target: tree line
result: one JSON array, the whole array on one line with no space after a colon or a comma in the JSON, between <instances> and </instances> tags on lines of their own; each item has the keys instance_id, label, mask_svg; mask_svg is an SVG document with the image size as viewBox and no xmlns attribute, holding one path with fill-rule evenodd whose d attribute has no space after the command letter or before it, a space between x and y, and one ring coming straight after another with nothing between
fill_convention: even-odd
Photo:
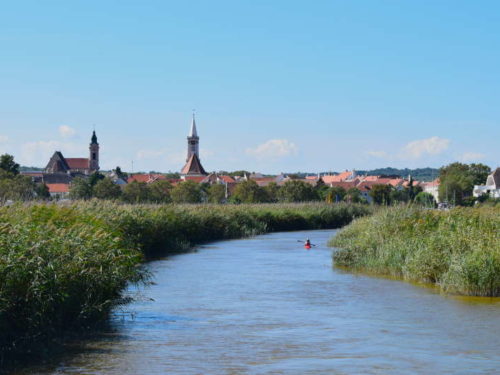
<instances>
[{"instance_id":1,"label":"tree line","mask_svg":"<svg viewBox=\"0 0 500 375\"><path fill-rule=\"evenodd\" d=\"M97 172L86 178L76 178L71 182L69 195L71 199L87 200L93 198L120 201L128 203L198 203L202 202L219 203L278 203L320 201L331 203L341 202L368 203L359 189L354 187L347 190L341 187L330 187L319 181L315 186L300 180L289 180L281 186L273 182L261 188L254 180L248 180L238 183L233 190L222 184L199 184L192 181L180 182L174 186L167 180L159 180L148 184L135 181L122 187L114 183L112 179ZM456 205L472 205L476 202L493 201L486 196L475 198L472 195L474 185L482 185L491 171L490 167L483 164L471 164L453 163L443 167L439 171L440 184L439 189L440 200ZM51 198L46 184L33 182L32 178L20 174L20 166L14 160L12 155L5 154L0 156L0 201L46 200ZM424 192L410 180L408 186L402 189L387 185L372 185L369 195L374 204L389 205L405 202L417 203L425 206L434 207L436 203L432 195ZM127 175L117 167L114 174L125 179Z\"/></svg>"}]
</instances>

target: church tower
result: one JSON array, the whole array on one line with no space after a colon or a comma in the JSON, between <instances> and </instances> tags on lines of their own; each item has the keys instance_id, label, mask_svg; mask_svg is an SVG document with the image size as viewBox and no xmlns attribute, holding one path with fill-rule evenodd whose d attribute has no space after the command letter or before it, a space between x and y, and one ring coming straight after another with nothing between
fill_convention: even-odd
<instances>
[{"instance_id":1,"label":"church tower","mask_svg":"<svg viewBox=\"0 0 500 375\"><path fill-rule=\"evenodd\" d=\"M89 148L90 153L89 162L89 169L91 173L99 170L100 169L99 164L99 144L97 141L97 137L94 129Z\"/></svg>"},{"instance_id":2,"label":"church tower","mask_svg":"<svg viewBox=\"0 0 500 375\"><path fill-rule=\"evenodd\" d=\"M190 132L187 138L188 144L188 149L186 162L188 162L192 155L195 154L199 159L199 138L197 134L196 124L195 120L195 116L193 112L192 122Z\"/></svg>"},{"instance_id":3,"label":"church tower","mask_svg":"<svg viewBox=\"0 0 500 375\"><path fill-rule=\"evenodd\" d=\"M207 174L203 167L199 158L199 138L197 132L195 118L194 113L193 115L190 132L187 138L188 144L188 149L186 163L184 167L182 168L181 173L182 176L206 176Z\"/></svg>"}]
</instances>

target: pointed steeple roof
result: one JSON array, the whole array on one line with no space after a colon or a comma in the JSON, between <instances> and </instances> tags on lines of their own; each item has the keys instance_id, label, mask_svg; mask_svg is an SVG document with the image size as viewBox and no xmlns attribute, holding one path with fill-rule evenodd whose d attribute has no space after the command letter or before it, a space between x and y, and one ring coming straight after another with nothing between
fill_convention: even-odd
<instances>
[{"instance_id":1,"label":"pointed steeple roof","mask_svg":"<svg viewBox=\"0 0 500 375\"><path fill-rule=\"evenodd\" d=\"M191 128L190 130L189 137L198 137L197 132L195 119L195 115L193 112Z\"/></svg>"},{"instance_id":2,"label":"pointed steeple roof","mask_svg":"<svg viewBox=\"0 0 500 375\"><path fill-rule=\"evenodd\" d=\"M184 167L182 168L181 173L183 175L197 175L202 176L207 175L207 174L202 165L198 157L195 153L193 153Z\"/></svg>"},{"instance_id":3,"label":"pointed steeple roof","mask_svg":"<svg viewBox=\"0 0 500 375\"><path fill-rule=\"evenodd\" d=\"M94 129L93 134L91 140L91 144L98 144L97 139L97 137Z\"/></svg>"}]
</instances>

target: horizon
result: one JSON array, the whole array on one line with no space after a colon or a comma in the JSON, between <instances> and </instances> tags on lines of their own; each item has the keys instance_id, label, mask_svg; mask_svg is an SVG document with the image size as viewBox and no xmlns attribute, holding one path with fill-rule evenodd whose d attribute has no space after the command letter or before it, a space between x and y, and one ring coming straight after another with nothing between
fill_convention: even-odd
<instances>
[{"instance_id":1,"label":"horizon","mask_svg":"<svg viewBox=\"0 0 500 375\"><path fill-rule=\"evenodd\" d=\"M101 148L101 167L107 171L119 166L125 171L134 170L179 172L185 161L191 114L194 108L200 140L200 158L206 170L246 170L269 174L303 170L312 173L349 170L370 170L382 168L437 168L455 161L487 164L492 170L500 165L500 111L498 107L500 79L500 4L493 1L470 2L454 1L407 3L321 1L308 6L298 2L255 2L243 5L224 0L209 4L199 1L188 4L156 2L52 2L44 4L29 0L24 4L7 3L0 17L0 45L5 57L0 62L0 154L11 153L20 165L44 168L55 150L67 157L88 157L88 146L94 125Z\"/></svg>"}]
</instances>

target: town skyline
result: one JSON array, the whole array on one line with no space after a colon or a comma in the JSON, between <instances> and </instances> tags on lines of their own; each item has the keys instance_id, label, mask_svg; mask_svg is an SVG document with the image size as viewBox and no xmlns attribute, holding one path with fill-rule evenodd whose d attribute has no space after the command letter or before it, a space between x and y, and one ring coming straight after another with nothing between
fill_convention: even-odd
<instances>
[{"instance_id":1,"label":"town skyline","mask_svg":"<svg viewBox=\"0 0 500 375\"><path fill-rule=\"evenodd\" d=\"M301 4L286 2L257 2L249 5L226 2L183 4L74 2L71 7L29 1L25 4L6 3L0 21L0 44L5 58L0 61L0 153L11 153L22 165L42 167L55 149L72 158L86 151L86 139L95 126L102 144L102 169L121 168L138 170L179 171L185 159L185 138L189 129L191 110L196 109L200 138L200 156L206 170L250 169L270 174L299 170L315 172L351 169L438 167L457 161L466 163L477 162L496 167L500 159L499 66L500 58L499 5L495 2L472 3L447 1L422 4L384 2L356 4L320 1L305 11Z\"/></svg>"}]
</instances>

